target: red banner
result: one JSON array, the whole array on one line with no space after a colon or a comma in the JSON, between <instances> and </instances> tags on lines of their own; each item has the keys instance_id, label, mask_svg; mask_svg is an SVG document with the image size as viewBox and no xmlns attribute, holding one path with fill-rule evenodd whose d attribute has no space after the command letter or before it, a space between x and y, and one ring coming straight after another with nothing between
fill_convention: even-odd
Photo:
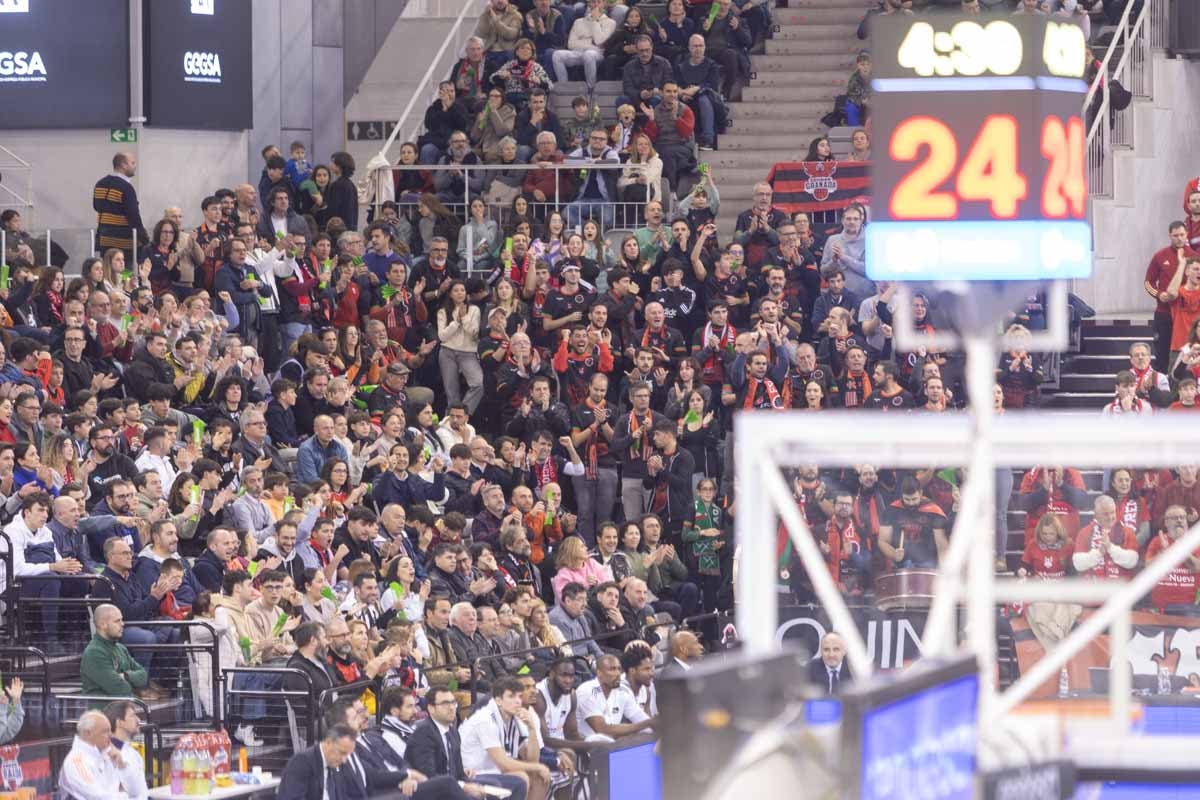
<instances>
[{"instance_id":1,"label":"red banner","mask_svg":"<svg viewBox=\"0 0 1200 800\"><path fill-rule=\"evenodd\" d=\"M1127 650L1133 676L1156 676L1160 668L1166 668L1175 679L1176 684L1194 674L1200 675L1200 618L1171 616L1148 612L1135 612L1131 615L1133 631ZM1108 669L1111 661L1111 646L1109 633L1097 637L1070 659L1067 668L1072 692L1100 691L1092 685L1093 668ZM1011 618L1020 670L1023 674L1045 655L1044 649L1031 630L1024 616ZM1037 688L1033 698L1048 698L1058 694L1058 674ZM1093 612L1085 610L1075 622L1077 627Z\"/></svg>"},{"instance_id":2,"label":"red banner","mask_svg":"<svg viewBox=\"0 0 1200 800\"><path fill-rule=\"evenodd\" d=\"M773 205L789 213L840 210L855 202L869 203L870 183L870 162L827 161L823 162L782 162L774 165L766 178L774 190Z\"/></svg>"},{"instance_id":3,"label":"red banner","mask_svg":"<svg viewBox=\"0 0 1200 800\"><path fill-rule=\"evenodd\" d=\"M54 790L52 778L49 749L44 742L34 742L22 745L14 744L0 747L0 800L50 800Z\"/></svg>"}]
</instances>

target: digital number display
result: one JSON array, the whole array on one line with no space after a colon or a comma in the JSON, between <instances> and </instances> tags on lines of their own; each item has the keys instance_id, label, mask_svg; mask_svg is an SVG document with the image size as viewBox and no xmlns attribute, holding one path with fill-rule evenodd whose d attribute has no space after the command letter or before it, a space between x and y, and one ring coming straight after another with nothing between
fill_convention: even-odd
<instances>
[{"instance_id":1,"label":"digital number display","mask_svg":"<svg viewBox=\"0 0 1200 800\"><path fill-rule=\"evenodd\" d=\"M867 228L867 272L873 279L945 279L1020 280L1087 276L1091 271L1091 233L1086 219L1088 194L1085 164L1085 130L1080 111L1085 94L1083 38L1077 26L1040 17L1017 17L980 24L974 18L931 16L929 21L899 17L872 22L874 54L872 117L876 141L872 180L872 222Z\"/></svg>"}]
</instances>

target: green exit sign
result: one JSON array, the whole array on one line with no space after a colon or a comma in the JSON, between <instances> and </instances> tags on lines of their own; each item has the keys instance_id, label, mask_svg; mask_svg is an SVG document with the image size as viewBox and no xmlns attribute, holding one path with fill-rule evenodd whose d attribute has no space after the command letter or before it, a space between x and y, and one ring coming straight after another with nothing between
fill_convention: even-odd
<instances>
[{"instance_id":1,"label":"green exit sign","mask_svg":"<svg viewBox=\"0 0 1200 800\"><path fill-rule=\"evenodd\" d=\"M114 143L128 143L137 142L137 130L134 128L115 128L110 130L110 141Z\"/></svg>"}]
</instances>

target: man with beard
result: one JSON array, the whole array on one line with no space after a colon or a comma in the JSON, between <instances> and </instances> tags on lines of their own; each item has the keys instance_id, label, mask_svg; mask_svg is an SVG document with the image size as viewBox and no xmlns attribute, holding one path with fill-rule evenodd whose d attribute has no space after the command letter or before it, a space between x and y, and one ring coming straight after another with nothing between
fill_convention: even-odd
<instances>
[{"instance_id":1,"label":"man with beard","mask_svg":"<svg viewBox=\"0 0 1200 800\"><path fill-rule=\"evenodd\" d=\"M288 673L285 678L285 691L290 692L304 692L310 689L314 700L324 691L331 689L343 682L337 672L331 668L326 660L328 644L323 625L316 622L306 622L298 626L292 633L292 639L297 648L288 660L286 669L299 671L308 676L309 681L303 680L300 676Z\"/></svg>"},{"instance_id":2,"label":"man with beard","mask_svg":"<svg viewBox=\"0 0 1200 800\"><path fill-rule=\"evenodd\" d=\"M1160 579L1151 592L1152 605L1161 613L1195 617L1200 615L1200 608L1195 601L1197 586L1197 575L1200 571L1200 550L1198 550ZM1181 505L1172 505L1165 509L1162 529L1150 540L1145 552L1145 564L1149 564L1187 532L1189 526L1187 510Z\"/></svg>"},{"instance_id":3,"label":"man with beard","mask_svg":"<svg viewBox=\"0 0 1200 800\"><path fill-rule=\"evenodd\" d=\"M756 302L751 318L752 322L759 320L769 323L778 323L785 328L784 333L785 337L794 340L802 337L804 333L804 313L797 299L787 293L786 273L784 268L776 266L765 267L766 277L766 291Z\"/></svg>"},{"instance_id":4,"label":"man with beard","mask_svg":"<svg viewBox=\"0 0 1200 800\"><path fill-rule=\"evenodd\" d=\"M434 171L434 186L438 196L443 202L457 203L468 193L472 196L482 193L484 177L484 171L474 170L467 178L459 168ZM479 165L481 161L471 149L467 134L461 130L455 130L450 135L447 153L438 160L437 164L455 167ZM438 284L427 282L427 286L431 287Z\"/></svg>"},{"instance_id":5,"label":"man with beard","mask_svg":"<svg viewBox=\"0 0 1200 800\"><path fill-rule=\"evenodd\" d=\"M694 334L692 344L692 355L701 366L700 381L710 387L713 397L719 397L729 374L729 368L734 357L734 346L738 332L728 322L728 305L722 300L716 300L708 304L708 323Z\"/></svg>"},{"instance_id":6,"label":"man with beard","mask_svg":"<svg viewBox=\"0 0 1200 800\"><path fill-rule=\"evenodd\" d=\"M825 556L831 575L841 591L849 595L861 595L870 584L871 543L867 532L859 529L854 518L854 498L849 492L839 491L834 494L834 513L827 523L825 541L819 541L820 549Z\"/></svg>"},{"instance_id":7,"label":"man with beard","mask_svg":"<svg viewBox=\"0 0 1200 800\"><path fill-rule=\"evenodd\" d=\"M861 538L868 542L868 547L874 551L882 521L884 519L889 501L879 480L879 470L875 465L863 464L855 467L857 478L857 491L854 497L853 519Z\"/></svg>"},{"instance_id":8,"label":"man with beard","mask_svg":"<svg viewBox=\"0 0 1200 800\"><path fill-rule=\"evenodd\" d=\"M150 543L139 553L133 569L133 577L148 594L159 578L163 563L168 559L178 560L183 565L183 577L179 587L174 590L175 603L180 606L190 606L194 604L197 596L205 589L196 578L191 566L178 552L178 536L175 525L170 519L162 519L152 523L150 527Z\"/></svg>"},{"instance_id":9,"label":"man with beard","mask_svg":"<svg viewBox=\"0 0 1200 800\"><path fill-rule=\"evenodd\" d=\"M866 373L867 356L863 347L849 346L845 352L845 371L836 382L832 396L840 407L848 409L864 407L867 398L873 394L872 378Z\"/></svg>"},{"instance_id":10,"label":"man with beard","mask_svg":"<svg viewBox=\"0 0 1200 800\"><path fill-rule=\"evenodd\" d=\"M788 364L785 350L780 349L775 363L769 370L769 361L767 353L755 352L748 357L742 352L734 359L728 384L735 394L734 407L738 409L784 410L782 395L779 390L786 373Z\"/></svg>"},{"instance_id":11,"label":"man with beard","mask_svg":"<svg viewBox=\"0 0 1200 800\"><path fill-rule=\"evenodd\" d=\"M453 603L447 596L430 596L425 603L424 620L423 624L430 648L430 656L426 668L426 676L431 685L448 684L451 677L464 684L470 680L471 674L470 668L466 666L446 666L461 662L449 636L450 611Z\"/></svg>"},{"instance_id":12,"label":"man with beard","mask_svg":"<svg viewBox=\"0 0 1200 800\"><path fill-rule=\"evenodd\" d=\"M912 409L916 404L911 395L897 380L897 368L893 361L882 361L876 364L873 375L874 387L864 403L864 407L869 409L885 411Z\"/></svg>"},{"instance_id":13,"label":"man with beard","mask_svg":"<svg viewBox=\"0 0 1200 800\"><path fill-rule=\"evenodd\" d=\"M821 386L828 407L836 405L835 399L839 390L828 365L818 363L815 348L807 342L801 342L795 347L794 362L789 374L785 389L785 393L789 407L803 406L804 388L809 382L814 382Z\"/></svg>"},{"instance_id":14,"label":"man with beard","mask_svg":"<svg viewBox=\"0 0 1200 800\"><path fill-rule=\"evenodd\" d=\"M514 585L529 586L539 598L543 594L540 570L531 561L532 546L529 541L525 527L519 524L505 526L501 531L498 563L499 571L506 577L506 581Z\"/></svg>"},{"instance_id":15,"label":"man with beard","mask_svg":"<svg viewBox=\"0 0 1200 800\"><path fill-rule=\"evenodd\" d=\"M579 744L582 738L579 733L577 722L577 703L575 691L577 677L574 660L565 658L554 662L546 678L537 684L537 691L532 707L540 719L543 741L545 746L558 750L560 755L574 752L568 749ZM581 591L580 596L582 600L586 593Z\"/></svg>"},{"instance_id":16,"label":"man with beard","mask_svg":"<svg viewBox=\"0 0 1200 800\"><path fill-rule=\"evenodd\" d=\"M846 290L858 298L868 297L875 293L874 283L866 277L865 258L865 242L864 227L866 216L865 209L856 203L847 207L842 218L843 231L829 237L826 241L821 261L821 274L827 279L835 272L844 273ZM853 308L858 308L856 302Z\"/></svg>"},{"instance_id":17,"label":"man with beard","mask_svg":"<svg viewBox=\"0 0 1200 800\"><path fill-rule=\"evenodd\" d=\"M622 672L620 659L614 655L604 655L598 661L596 678L581 685L576 691L578 707L576 719L580 736L589 741L609 742L652 728L656 721L642 710L631 691L621 685Z\"/></svg>"},{"instance_id":18,"label":"man with beard","mask_svg":"<svg viewBox=\"0 0 1200 800\"><path fill-rule=\"evenodd\" d=\"M891 561L896 568L935 568L948 546L946 517L941 508L924 497L920 486L914 478L906 477L900 484L901 498L891 504L886 518L881 526L879 536L879 546L883 556Z\"/></svg>"},{"instance_id":19,"label":"man with beard","mask_svg":"<svg viewBox=\"0 0 1200 800\"><path fill-rule=\"evenodd\" d=\"M260 562L260 568L266 569L264 562L278 563L276 569L292 577L294 585L298 591L303 591L306 585L305 573L306 567L297 547L297 525L287 520L282 520L274 526L274 535L267 538L260 546L255 560Z\"/></svg>"}]
</instances>

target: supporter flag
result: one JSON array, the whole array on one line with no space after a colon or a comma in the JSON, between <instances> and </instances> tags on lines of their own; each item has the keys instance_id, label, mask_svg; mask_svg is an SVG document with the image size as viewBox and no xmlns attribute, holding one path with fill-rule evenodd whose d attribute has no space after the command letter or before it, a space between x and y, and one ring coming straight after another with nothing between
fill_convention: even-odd
<instances>
[{"instance_id":1,"label":"supporter flag","mask_svg":"<svg viewBox=\"0 0 1200 800\"><path fill-rule=\"evenodd\" d=\"M870 178L870 162L782 162L774 165L766 178L774 190L773 205L789 213L826 211L843 209L854 202L869 202Z\"/></svg>"}]
</instances>

